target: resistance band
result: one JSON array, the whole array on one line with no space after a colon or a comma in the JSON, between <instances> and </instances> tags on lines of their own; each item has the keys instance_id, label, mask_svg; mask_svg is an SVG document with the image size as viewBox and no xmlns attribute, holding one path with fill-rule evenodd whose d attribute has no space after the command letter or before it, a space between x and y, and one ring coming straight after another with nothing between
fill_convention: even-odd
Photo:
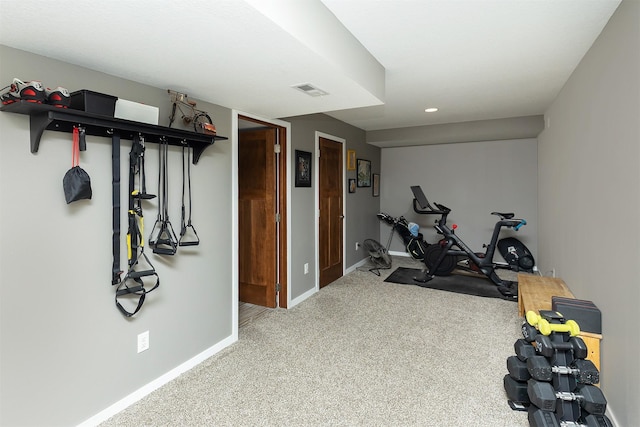
<instances>
[{"instance_id":1,"label":"resistance band","mask_svg":"<svg viewBox=\"0 0 640 427\"><path fill-rule=\"evenodd\" d=\"M166 255L173 255L177 252L178 240L169 219L168 210L168 176L167 172L168 166L168 142L166 138L162 138L159 147L158 198L158 213L157 218L149 238L149 243L152 247L155 254Z\"/></svg>"},{"instance_id":2,"label":"resistance band","mask_svg":"<svg viewBox=\"0 0 640 427\"><path fill-rule=\"evenodd\" d=\"M194 246L199 245L200 240L195 228L192 224L192 203L191 180L191 147L188 145L184 145L182 149L183 177L182 190L181 227L179 243L180 246ZM186 210L185 207L185 180L188 184L188 197L189 213L187 222L185 223ZM186 164L186 178L185 175L185 162Z\"/></svg>"}]
</instances>

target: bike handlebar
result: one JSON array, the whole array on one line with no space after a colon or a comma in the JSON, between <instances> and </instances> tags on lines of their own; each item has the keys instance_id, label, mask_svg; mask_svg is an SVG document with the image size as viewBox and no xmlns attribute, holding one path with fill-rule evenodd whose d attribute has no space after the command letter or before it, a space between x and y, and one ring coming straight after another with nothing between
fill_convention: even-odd
<instances>
[{"instance_id":1,"label":"bike handlebar","mask_svg":"<svg viewBox=\"0 0 640 427\"><path fill-rule=\"evenodd\" d=\"M514 226L514 230L517 231L523 226L527 224L526 220L522 218L518 224Z\"/></svg>"},{"instance_id":2,"label":"bike handlebar","mask_svg":"<svg viewBox=\"0 0 640 427\"><path fill-rule=\"evenodd\" d=\"M516 231L517 231L523 226L527 224L527 221L524 219L504 219L498 222L501 224L507 227L512 228Z\"/></svg>"},{"instance_id":3,"label":"bike handlebar","mask_svg":"<svg viewBox=\"0 0 640 427\"><path fill-rule=\"evenodd\" d=\"M444 212L448 213L452 210L451 209L441 204L435 203L434 201L434 203L439 210Z\"/></svg>"},{"instance_id":4,"label":"bike handlebar","mask_svg":"<svg viewBox=\"0 0 640 427\"><path fill-rule=\"evenodd\" d=\"M415 197L413 200L413 208L415 213L422 214L435 214L437 215L448 214L451 210L445 206L434 203L439 210L435 210L429 206L427 208L423 208Z\"/></svg>"}]
</instances>

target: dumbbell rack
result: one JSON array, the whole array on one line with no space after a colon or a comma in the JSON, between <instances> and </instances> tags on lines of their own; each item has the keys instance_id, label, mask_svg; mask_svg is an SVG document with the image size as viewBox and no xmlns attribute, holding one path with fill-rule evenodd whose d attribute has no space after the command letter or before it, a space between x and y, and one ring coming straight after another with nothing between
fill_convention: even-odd
<instances>
[{"instance_id":1,"label":"dumbbell rack","mask_svg":"<svg viewBox=\"0 0 640 427\"><path fill-rule=\"evenodd\" d=\"M528 319L541 319L545 327L540 328L537 321L525 321L522 326L523 337L513 345L517 355L507 358L508 373L503 380L509 404L513 410L528 411L529 425L535 427L556 427L564 426L609 427L613 424L604 414L606 407L606 400L600 389L595 386L599 381L599 372L593 363L585 359L588 353L587 347L576 332L563 332L569 328L564 326L566 322L560 313L540 311L540 315L527 316ZM553 330L549 332L549 322ZM544 336L539 329L544 329Z\"/></svg>"}]
</instances>

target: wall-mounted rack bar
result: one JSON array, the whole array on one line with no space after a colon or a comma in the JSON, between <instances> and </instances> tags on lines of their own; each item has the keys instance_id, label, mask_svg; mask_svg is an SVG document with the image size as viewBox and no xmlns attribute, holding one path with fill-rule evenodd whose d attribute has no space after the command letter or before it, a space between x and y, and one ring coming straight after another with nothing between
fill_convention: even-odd
<instances>
[{"instance_id":1,"label":"wall-mounted rack bar","mask_svg":"<svg viewBox=\"0 0 640 427\"><path fill-rule=\"evenodd\" d=\"M110 137L114 131L118 131L122 139L132 140L135 134L143 134L145 142L158 143L165 137L170 145L181 146L189 145L193 150L193 164L197 163L203 151L217 140L228 140L226 137L203 134L161 126L137 122L100 115L77 110L60 108L45 104L30 103L25 101L20 101L0 107L0 111L24 114L30 116L30 148L32 153L37 153L43 132L47 130L72 133L74 125L84 127L87 135Z\"/></svg>"}]
</instances>

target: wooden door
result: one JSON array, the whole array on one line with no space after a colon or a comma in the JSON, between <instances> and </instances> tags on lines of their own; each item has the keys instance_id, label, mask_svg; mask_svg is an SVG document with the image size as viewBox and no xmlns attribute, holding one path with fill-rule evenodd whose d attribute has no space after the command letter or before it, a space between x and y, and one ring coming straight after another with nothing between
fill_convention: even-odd
<instances>
[{"instance_id":1,"label":"wooden door","mask_svg":"<svg viewBox=\"0 0 640 427\"><path fill-rule=\"evenodd\" d=\"M276 307L276 291L278 252L276 230L276 211L277 203L276 180L276 156L275 152L276 136L276 129L261 129L239 132L238 183L239 201L238 205L239 227L239 297L240 301L268 307Z\"/></svg>"},{"instance_id":2,"label":"wooden door","mask_svg":"<svg viewBox=\"0 0 640 427\"><path fill-rule=\"evenodd\" d=\"M319 168L319 253L320 287L323 287L343 276L343 167L342 144L320 137L319 144L320 149Z\"/></svg>"}]
</instances>

